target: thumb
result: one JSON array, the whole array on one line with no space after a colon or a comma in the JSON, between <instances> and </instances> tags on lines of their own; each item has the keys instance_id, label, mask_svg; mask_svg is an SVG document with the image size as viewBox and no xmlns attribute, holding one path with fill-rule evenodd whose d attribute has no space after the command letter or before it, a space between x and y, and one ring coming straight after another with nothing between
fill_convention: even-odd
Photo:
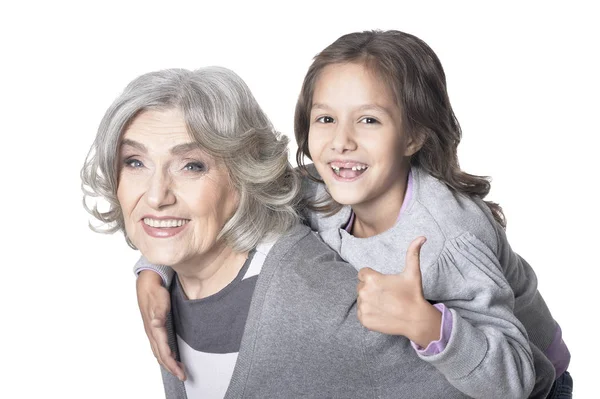
<instances>
[{"instance_id":1,"label":"thumb","mask_svg":"<svg viewBox=\"0 0 600 399\"><path fill-rule=\"evenodd\" d=\"M404 272L411 275L416 276L420 279L421 278L420 261L420 252L422 245L427 241L426 237L421 236L412 241L409 246L407 251L406 258L406 263L405 267Z\"/></svg>"}]
</instances>

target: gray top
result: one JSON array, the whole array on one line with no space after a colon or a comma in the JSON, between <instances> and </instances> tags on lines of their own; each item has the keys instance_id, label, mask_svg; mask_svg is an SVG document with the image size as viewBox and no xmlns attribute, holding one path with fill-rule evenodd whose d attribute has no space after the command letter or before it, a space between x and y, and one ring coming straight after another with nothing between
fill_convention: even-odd
<instances>
[{"instance_id":1,"label":"gray top","mask_svg":"<svg viewBox=\"0 0 600 399\"><path fill-rule=\"evenodd\" d=\"M504 230L494 219L488 207L483 201L452 192L446 185L418 168L412 168L413 182L413 191L400 218L392 228L381 234L367 238L356 238L343 229L350 217L351 209L347 206L329 218L317 213L307 213L307 221L313 229L319 231L322 239L357 269L368 266L382 273L390 274L402 271L408 245L415 238L422 235L428 238L421 251L424 292L427 299L443 302L447 307L462 308L460 296L483 295L486 286L477 276L480 272L488 273L490 279L494 279L493 273L501 273L514 294L514 301L510 298L516 316L526 329L534 357L536 373L536 382L531 398L545 398L555 378L554 367L544 354L552 342L558 327L537 288L537 278L531 266L511 249ZM326 187L305 178L304 189L308 198L322 198L326 193ZM312 174L318 176L313 166L309 165Z\"/></svg>"},{"instance_id":2,"label":"gray top","mask_svg":"<svg viewBox=\"0 0 600 399\"><path fill-rule=\"evenodd\" d=\"M429 239L422 250L421 263L425 294L428 299L440 301L462 314L467 321L472 320L467 306L470 296L483 295L489 282L498 281L497 288L503 288L501 282L508 283L512 293L505 298L514 308L514 313L525 327L529 336L536 372L536 383L531 397L545 397L554 379L554 368L543 353L550 345L557 326L537 289L537 279L531 267L510 248L504 231L494 220L486 205L481 201L453 193L442 183L417 169L413 169L414 191L402 217L392 229L377 236L363 239L357 238L340 229L348 220L351 208L345 207L331 218L316 214L308 214L307 219L312 228L321 232L322 238L357 269L367 266L384 273L396 273L402 270L408 243L418 235L424 235ZM325 193L325 187L305 179L305 190L308 197L317 198ZM471 356L482 356L477 344L483 340L473 340L465 343L465 348L473 348ZM142 258L137 266L148 267L156 269L161 267L149 265ZM493 303L472 303L493 310ZM520 324L511 322L512 315L506 322L520 328ZM449 353L449 348L432 360Z\"/></svg>"},{"instance_id":3,"label":"gray top","mask_svg":"<svg viewBox=\"0 0 600 399\"><path fill-rule=\"evenodd\" d=\"M178 278L174 278L171 287L171 298L173 322L177 337L177 347L181 361L185 364L186 371L185 392L190 397L201 397L222 398L225 394L230 382L236 362L254 289L262 263L260 255L257 262L253 262L255 251L251 251L247 259L234 280L217 293L201 299L188 299Z\"/></svg>"},{"instance_id":4,"label":"gray top","mask_svg":"<svg viewBox=\"0 0 600 399\"><path fill-rule=\"evenodd\" d=\"M251 300L258 275L246 277L254 252L251 252L235 279L219 292L205 298L191 300L186 297L178 278L174 278L171 290L171 300L174 326L178 336L196 351L207 353L218 354L234 353L239 351L241 341Z\"/></svg>"},{"instance_id":5,"label":"gray top","mask_svg":"<svg viewBox=\"0 0 600 399\"><path fill-rule=\"evenodd\" d=\"M238 359L226 398L335 397L370 398L405 398L526 397L533 386L535 378L531 353L522 326L511 313L512 292L498 270L484 266L464 266L460 270L468 276L450 272L434 298L448 298L455 324L448 344L442 353L424 358L419 357L406 338L370 332L361 326L356 316L356 270L345 263L306 226L298 226L276 242L267 256L255 289ZM165 383L167 398L186 398L181 383L167 373ZM475 256L461 255L461 262L485 260L487 252L482 246ZM471 245L466 238L457 241L452 249L458 258L462 247ZM171 328L171 343L176 351L174 336Z\"/></svg>"}]
</instances>

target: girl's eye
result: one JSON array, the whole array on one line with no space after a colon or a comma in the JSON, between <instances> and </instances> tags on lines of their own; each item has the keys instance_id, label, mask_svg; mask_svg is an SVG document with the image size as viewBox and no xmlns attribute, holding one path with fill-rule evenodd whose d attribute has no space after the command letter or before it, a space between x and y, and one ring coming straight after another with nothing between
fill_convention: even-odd
<instances>
[{"instance_id":1,"label":"girl's eye","mask_svg":"<svg viewBox=\"0 0 600 399\"><path fill-rule=\"evenodd\" d=\"M125 160L124 163L127 166L133 168L140 168L144 166L142 162L136 159L133 159L132 158Z\"/></svg>"},{"instance_id":2,"label":"girl's eye","mask_svg":"<svg viewBox=\"0 0 600 399\"><path fill-rule=\"evenodd\" d=\"M360 122L366 124L375 124L380 122L376 119L371 117L365 117L361 119Z\"/></svg>"},{"instance_id":3,"label":"girl's eye","mask_svg":"<svg viewBox=\"0 0 600 399\"><path fill-rule=\"evenodd\" d=\"M193 172L202 172L206 170L206 168L204 164L199 162L189 162L191 163L187 163L184 167L185 170Z\"/></svg>"},{"instance_id":4,"label":"girl's eye","mask_svg":"<svg viewBox=\"0 0 600 399\"><path fill-rule=\"evenodd\" d=\"M332 117L328 116L323 116L316 119L316 121L320 123L326 123L324 124L330 123L334 123L334 119Z\"/></svg>"}]
</instances>

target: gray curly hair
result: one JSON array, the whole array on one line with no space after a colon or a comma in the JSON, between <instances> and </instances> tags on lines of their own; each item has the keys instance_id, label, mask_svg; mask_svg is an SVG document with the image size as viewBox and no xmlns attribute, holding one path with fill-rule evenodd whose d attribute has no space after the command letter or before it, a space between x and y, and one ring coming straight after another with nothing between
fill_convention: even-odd
<instances>
[{"instance_id":1,"label":"gray curly hair","mask_svg":"<svg viewBox=\"0 0 600 399\"><path fill-rule=\"evenodd\" d=\"M181 69L171 69L148 73L133 80L107 110L101 122L95 139L81 171L82 187L84 194L84 208L104 225L100 227L90 226L94 231L108 233L123 231L129 245L133 247L125 232L123 214L117 198L118 175L119 171L118 154L122 136L131 121L141 112L148 109L161 110L177 108L182 111L189 134L207 154L225 165L233 185L238 191L240 196L239 207L220 232L218 239L224 239L233 249L241 252L251 250L262 239L285 232L300 219L295 209L300 199L300 180L288 160L288 138L276 131L243 80L231 70L221 67L207 67L192 71ZM98 209L98 204L88 205L88 197L101 197L108 201L109 209L103 212Z\"/></svg>"}]
</instances>

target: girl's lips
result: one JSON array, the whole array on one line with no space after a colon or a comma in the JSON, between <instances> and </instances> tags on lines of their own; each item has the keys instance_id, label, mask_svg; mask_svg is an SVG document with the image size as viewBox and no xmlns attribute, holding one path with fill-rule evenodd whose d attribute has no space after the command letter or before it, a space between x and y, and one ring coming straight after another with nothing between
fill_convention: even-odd
<instances>
[{"instance_id":1,"label":"girl's lips","mask_svg":"<svg viewBox=\"0 0 600 399\"><path fill-rule=\"evenodd\" d=\"M148 225L142 220L140 222L143 227L145 232L150 236L156 238L167 238L172 237L178 234L186 228L189 223L186 223L181 226L177 227L152 227Z\"/></svg>"}]
</instances>

